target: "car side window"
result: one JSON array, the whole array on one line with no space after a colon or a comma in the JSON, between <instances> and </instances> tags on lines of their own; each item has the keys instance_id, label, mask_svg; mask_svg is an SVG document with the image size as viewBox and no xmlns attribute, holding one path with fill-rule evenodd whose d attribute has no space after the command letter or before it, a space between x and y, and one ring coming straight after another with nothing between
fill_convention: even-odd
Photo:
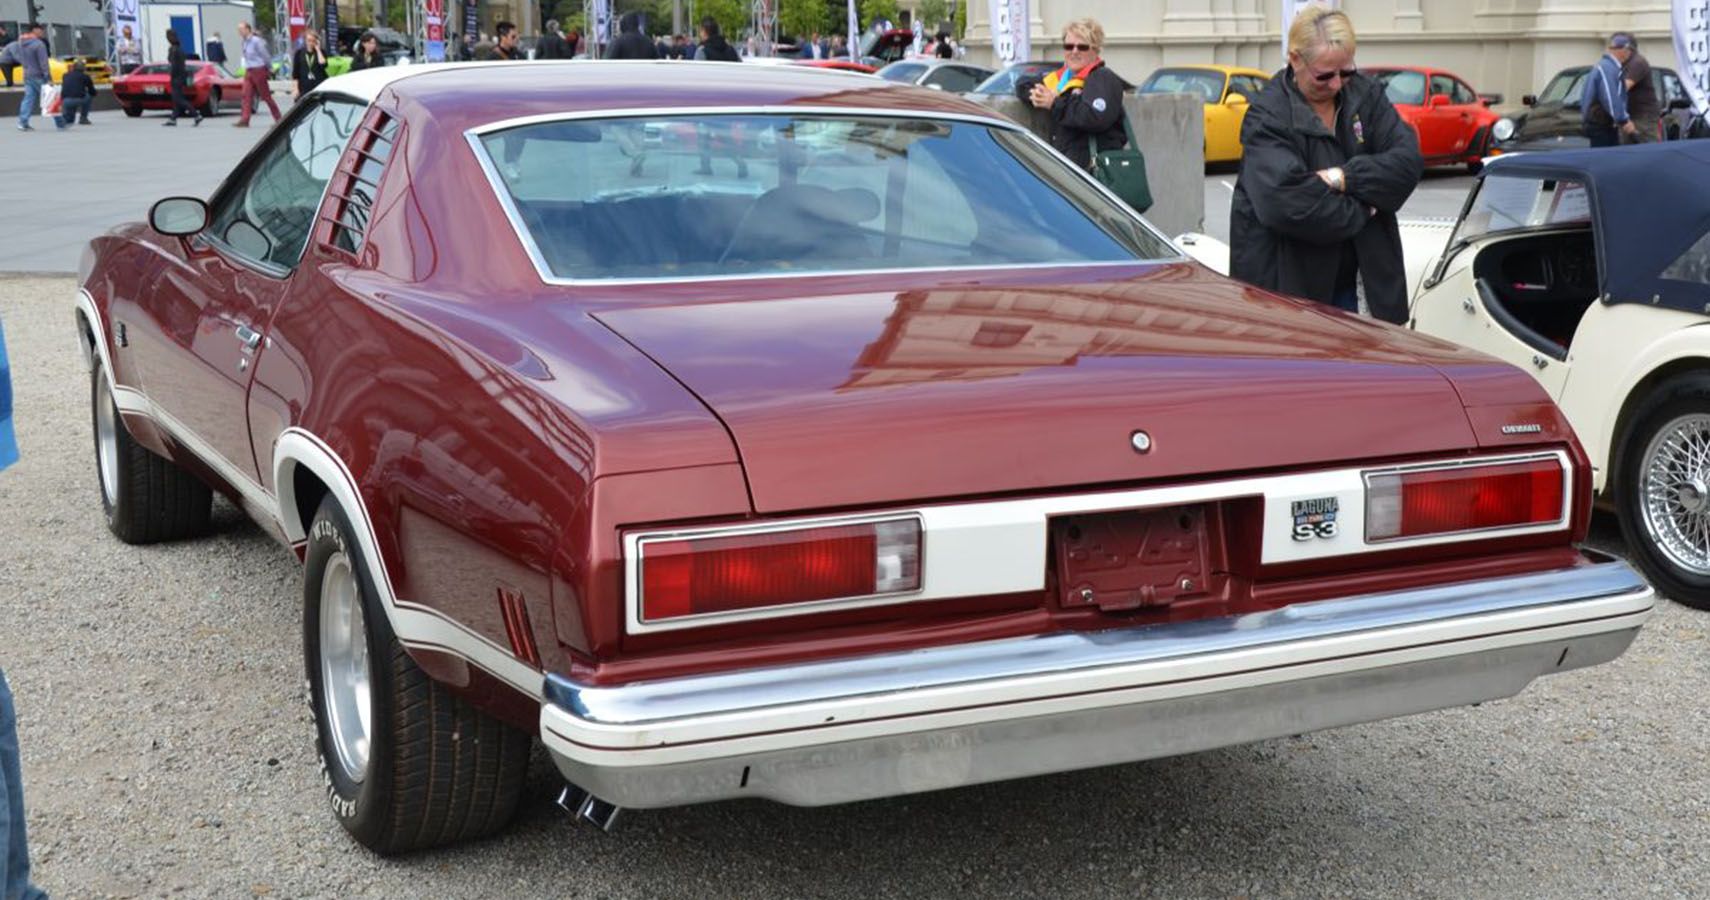
<instances>
[{"instance_id":1,"label":"car side window","mask_svg":"<svg viewBox=\"0 0 1710 900\"><path fill-rule=\"evenodd\" d=\"M1458 105L1470 105L1479 103L1478 97L1471 87L1464 82L1457 80L1453 80L1453 87L1452 102Z\"/></svg>"},{"instance_id":2,"label":"car side window","mask_svg":"<svg viewBox=\"0 0 1710 900\"><path fill-rule=\"evenodd\" d=\"M1431 75L1431 92L1432 96L1441 95L1449 97L1453 103L1455 84L1453 77L1441 74Z\"/></svg>"},{"instance_id":3,"label":"car side window","mask_svg":"<svg viewBox=\"0 0 1710 900\"><path fill-rule=\"evenodd\" d=\"M1230 92L1241 95L1251 100L1256 99L1262 92L1264 85L1262 80L1252 76L1239 75L1231 77Z\"/></svg>"},{"instance_id":4,"label":"car side window","mask_svg":"<svg viewBox=\"0 0 1710 900\"><path fill-rule=\"evenodd\" d=\"M319 101L292 122L284 131L275 134L251 167L216 200L206 235L238 256L271 268L290 270L298 264L331 176L367 105L334 97Z\"/></svg>"},{"instance_id":5,"label":"car side window","mask_svg":"<svg viewBox=\"0 0 1710 900\"><path fill-rule=\"evenodd\" d=\"M1687 96L1684 86L1680 79L1672 73L1660 72L1658 76L1661 81L1662 88L1661 95L1664 106L1676 99Z\"/></svg>"},{"instance_id":6,"label":"car side window","mask_svg":"<svg viewBox=\"0 0 1710 900\"><path fill-rule=\"evenodd\" d=\"M1407 70L1396 70L1379 74L1378 78L1384 85L1387 98L1394 104L1405 105L1423 105L1425 98L1426 78L1420 73Z\"/></svg>"}]
</instances>

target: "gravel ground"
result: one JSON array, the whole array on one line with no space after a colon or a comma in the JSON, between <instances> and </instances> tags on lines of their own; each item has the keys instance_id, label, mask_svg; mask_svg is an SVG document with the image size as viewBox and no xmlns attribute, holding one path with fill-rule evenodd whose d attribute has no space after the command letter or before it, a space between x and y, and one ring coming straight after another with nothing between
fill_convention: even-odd
<instances>
[{"instance_id":1,"label":"gravel ground","mask_svg":"<svg viewBox=\"0 0 1710 900\"><path fill-rule=\"evenodd\" d=\"M112 540L101 519L90 442L87 381L72 338L70 279L0 278L0 309L12 354L23 462L0 476L0 660L17 693L36 879L58 896L592 897L1241 896L1447 896L1452 897L1703 896L1710 860L1710 763L1704 755L1710 616L1666 603L1626 656L1613 664L1544 679L1513 700L1155 762L817 810L750 802L628 814L609 836L569 822L552 803L557 780L537 754L530 796L513 828L485 843L384 861L349 842L325 808L312 751L300 660L298 568L290 555L222 501L211 538L141 549ZM1602 523L1595 543L1620 551L1611 523Z\"/></svg>"}]
</instances>

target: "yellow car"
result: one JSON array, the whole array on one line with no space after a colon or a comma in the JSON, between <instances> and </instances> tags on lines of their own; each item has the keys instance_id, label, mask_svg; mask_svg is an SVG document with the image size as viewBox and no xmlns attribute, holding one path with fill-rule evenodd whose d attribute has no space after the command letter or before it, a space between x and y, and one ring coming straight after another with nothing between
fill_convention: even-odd
<instances>
[{"instance_id":1,"label":"yellow car","mask_svg":"<svg viewBox=\"0 0 1710 900\"><path fill-rule=\"evenodd\" d=\"M1237 161L1242 157L1240 130L1250 98L1257 97L1269 79L1269 75L1257 69L1219 65L1187 65L1162 68L1153 72L1138 89L1138 93L1187 93L1199 96L1204 104L1204 156L1206 163Z\"/></svg>"},{"instance_id":2,"label":"yellow car","mask_svg":"<svg viewBox=\"0 0 1710 900\"><path fill-rule=\"evenodd\" d=\"M64 75L70 68L70 63L75 60L83 60L85 71L96 84L110 84L114 73L106 59L96 56L70 56L59 58L49 58L51 82L55 84L62 83Z\"/></svg>"}]
</instances>

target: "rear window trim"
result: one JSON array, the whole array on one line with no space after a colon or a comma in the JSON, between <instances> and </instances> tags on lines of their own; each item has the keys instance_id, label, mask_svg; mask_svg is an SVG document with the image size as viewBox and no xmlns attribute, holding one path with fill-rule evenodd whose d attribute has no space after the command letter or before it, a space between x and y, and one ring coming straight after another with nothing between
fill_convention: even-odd
<instances>
[{"instance_id":1,"label":"rear window trim","mask_svg":"<svg viewBox=\"0 0 1710 900\"><path fill-rule=\"evenodd\" d=\"M972 114L842 106L763 105L745 106L630 108L541 114L498 120L465 130L465 141L543 284L559 286L617 286L819 278L930 272L996 272L1053 269L1122 269L1187 261L1185 255L1112 261L1024 263L960 266L905 266L901 267L815 270L810 272L774 272L609 278L559 276L554 273L529 230L482 140L485 135L518 127L558 122L697 115L812 115L942 121L976 125L1004 130L1021 136L1048 154L1061 155L1037 135L1013 122ZM1066 165L1167 248L1176 244L1085 170L1069 161Z\"/></svg>"}]
</instances>

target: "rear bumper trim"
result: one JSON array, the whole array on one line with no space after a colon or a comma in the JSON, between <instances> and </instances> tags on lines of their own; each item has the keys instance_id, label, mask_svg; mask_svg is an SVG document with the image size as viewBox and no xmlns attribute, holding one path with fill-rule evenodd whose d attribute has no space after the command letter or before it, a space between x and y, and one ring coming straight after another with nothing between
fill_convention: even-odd
<instances>
[{"instance_id":1,"label":"rear bumper trim","mask_svg":"<svg viewBox=\"0 0 1710 900\"><path fill-rule=\"evenodd\" d=\"M1221 619L1032 637L603 687L548 675L540 734L562 773L581 786L619 805L647 808L751 795L816 805L1141 759L1510 696L1540 675L1605 661L1621 654L1654 607L1654 592L1624 563L1604 559L1553 572L1316 602ZM1174 730L1191 720L1192 734Z\"/></svg>"}]
</instances>

